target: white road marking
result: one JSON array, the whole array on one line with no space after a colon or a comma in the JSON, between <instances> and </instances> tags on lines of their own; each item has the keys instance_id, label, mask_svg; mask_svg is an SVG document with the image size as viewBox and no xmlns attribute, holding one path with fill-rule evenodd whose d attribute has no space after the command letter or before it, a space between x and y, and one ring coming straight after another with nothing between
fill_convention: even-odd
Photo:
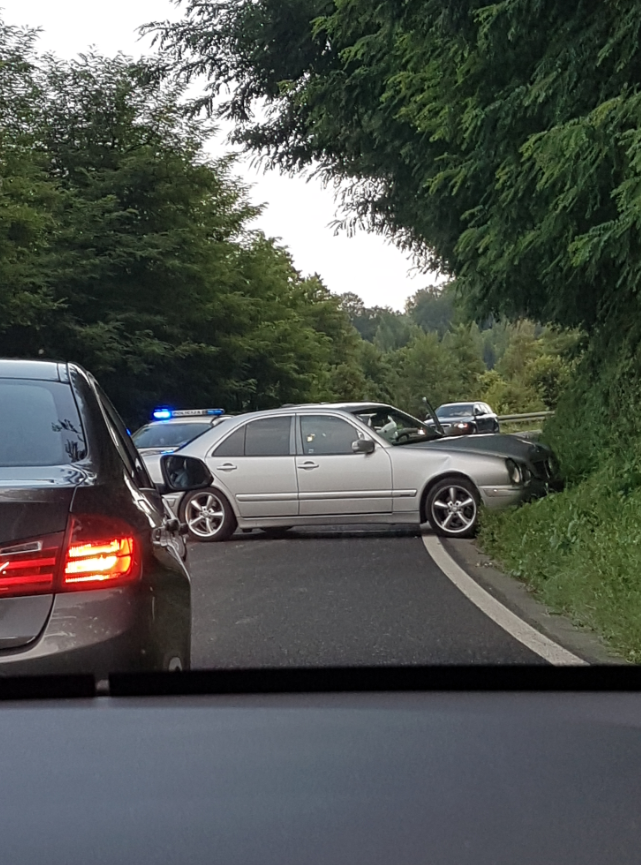
<instances>
[{"instance_id":1,"label":"white road marking","mask_svg":"<svg viewBox=\"0 0 641 865\"><path fill-rule=\"evenodd\" d=\"M453 584L478 608L512 637L553 665L559 666L572 665L589 665L586 661L573 654L542 634L507 608L486 591L458 565L445 549L437 535L422 533L422 539L426 550L438 567Z\"/></svg>"}]
</instances>

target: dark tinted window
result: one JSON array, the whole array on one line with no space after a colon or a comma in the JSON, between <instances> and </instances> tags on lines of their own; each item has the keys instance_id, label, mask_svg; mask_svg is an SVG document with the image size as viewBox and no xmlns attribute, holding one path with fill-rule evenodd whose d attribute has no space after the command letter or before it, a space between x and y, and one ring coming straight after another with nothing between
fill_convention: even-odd
<instances>
[{"instance_id":1,"label":"dark tinted window","mask_svg":"<svg viewBox=\"0 0 641 865\"><path fill-rule=\"evenodd\" d=\"M303 453L308 454L320 455L339 454L352 454L352 443L359 438L359 433L352 425L342 419L329 416L301 416L301 428L303 444Z\"/></svg>"},{"instance_id":2,"label":"dark tinted window","mask_svg":"<svg viewBox=\"0 0 641 865\"><path fill-rule=\"evenodd\" d=\"M133 434L132 438L135 444L139 448L179 447L191 441L204 432L212 428L212 423L170 423L158 422L144 427Z\"/></svg>"},{"instance_id":3,"label":"dark tinted window","mask_svg":"<svg viewBox=\"0 0 641 865\"><path fill-rule=\"evenodd\" d=\"M232 457L243 456L245 452L245 436L246 426L243 426L236 430L215 449L214 455L218 457L227 456Z\"/></svg>"},{"instance_id":4,"label":"dark tinted window","mask_svg":"<svg viewBox=\"0 0 641 865\"><path fill-rule=\"evenodd\" d=\"M277 456L290 454L290 441L291 417L274 417L250 422L246 425L245 456Z\"/></svg>"},{"instance_id":5,"label":"dark tinted window","mask_svg":"<svg viewBox=\"0 0 641 865\"><path fill-rule=\"evenodd\" d=\"M450 405L442 406L437 409L436 413L439 418L450 417L463 417L473 415L473 404L452 404Z\"/></svg>"},{"instance_id":6,"label":"dark tinted window","mask_svg":"<svg viewBox=\"0 0 641 865\"><path fill-rule=\"evenodd\" d=\"M69 384L31 380L0 380L0 466L38 466L67 464L75 462L86 456L86 445L84 433Z\"/></svg>"}]
</instances>

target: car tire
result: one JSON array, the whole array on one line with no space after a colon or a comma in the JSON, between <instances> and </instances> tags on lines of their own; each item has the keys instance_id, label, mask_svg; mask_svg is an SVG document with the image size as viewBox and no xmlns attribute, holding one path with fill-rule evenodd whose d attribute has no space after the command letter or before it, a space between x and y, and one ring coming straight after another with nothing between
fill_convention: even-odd
<instances>
[{"instance_id":1,"label":"car tire","mask_svg":"<svg viewBox=\"0 0 641 865\"><path fill-rule=\"evenodd\" d=\"M426 517L435 533L441 537L456 538L469 538L475 535L478 525L478 518L480 497L476 488L471 481L457 477L446 477L436 482L427 495L426 504Z\"/></svg>"},{"instance_id":2,"label":"car tire","mask_svg":"<svg viewBox=\"0 0 641 865\"><path fill-rule=\"evenodd\" d=\"M180 520L187 525L189 537L195 541L204 542L217 542L227 540L236 530L237 522L231 506L226 498L219 490L210 487L206 489L193 491L184 496L179 508Z\"/></svg>"}]
</instances>

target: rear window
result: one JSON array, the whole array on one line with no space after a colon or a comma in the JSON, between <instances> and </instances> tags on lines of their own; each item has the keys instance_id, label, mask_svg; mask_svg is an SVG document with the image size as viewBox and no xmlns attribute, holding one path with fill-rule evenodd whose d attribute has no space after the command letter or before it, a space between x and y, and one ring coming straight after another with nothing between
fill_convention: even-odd
<instances>
[{"instance_id":1,"label":"rear window","mask_svg":"<svg viewBox=\"0 0 641 865\"><path fill-rule=\"evenodd\" d=\"M166 423L160 422L143 427L133 434L132 438L137 448L179 447L191 441L204 432L212 428L211 422L203 423Z\"/></svg>"},{"instance_id":2,"label":"rear window","mask_svg":"<svg viewBox=\"0 0 641 865\"><path fill-rule=\"evenodd\" d=\"M86 442L84 432L70 386L64 383L14 379L0 381L0 467L25 466L46 466L70 464L86 457Z\"/></svg>"}]
</instances>

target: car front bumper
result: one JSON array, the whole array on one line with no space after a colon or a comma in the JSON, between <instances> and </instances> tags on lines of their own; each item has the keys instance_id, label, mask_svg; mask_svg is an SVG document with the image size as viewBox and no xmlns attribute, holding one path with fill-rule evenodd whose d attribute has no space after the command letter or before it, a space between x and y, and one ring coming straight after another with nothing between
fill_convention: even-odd
<instances>
[{"instance_id":1,"label":"car front bumper","mask_svg":"<svg viewBox=\"0 0 641 865\"><path fill-rule=\"evenodd\" d=\"M497 510L509 507L520 503L527 500L528 496L528 486L511 486L493 485L491 486L481 486L479 489L482 501L485 507L491 510Z\"/></svg>"}]
</instances>

